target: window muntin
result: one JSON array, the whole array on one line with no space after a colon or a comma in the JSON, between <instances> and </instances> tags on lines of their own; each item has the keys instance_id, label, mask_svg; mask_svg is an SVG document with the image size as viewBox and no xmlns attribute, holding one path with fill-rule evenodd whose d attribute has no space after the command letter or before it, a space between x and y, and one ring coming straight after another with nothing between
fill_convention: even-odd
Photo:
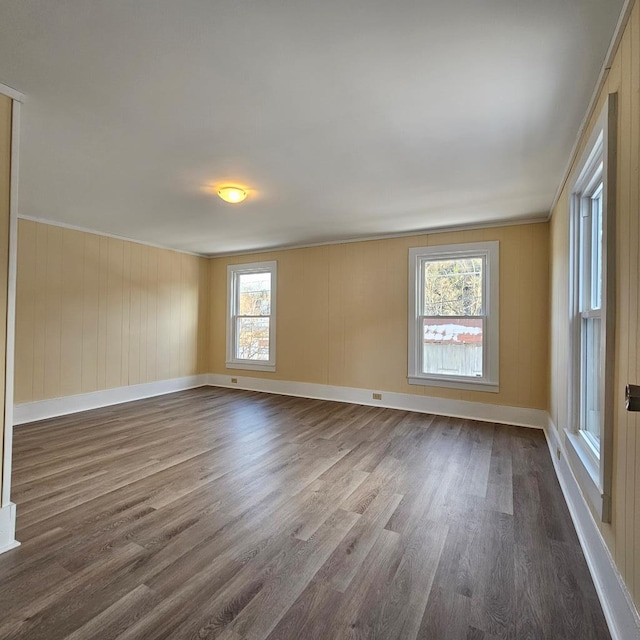
<instances>
[{"instance_id":1,"label":"window muntin","mask_svg":"<svg viewBox=\"0 0 640 640\"><path fill-rule=\"evenodd\" d=\"M410 299L409 382L415 384L430 384L463 388L484 385L484 390L497 391L498 374L497 347L497 279L498 243L471 243L463 245L410 249L411 284Z\"/></svg>"},{"instance_id":2,"label":"window muntin","mask_svg":"<svg viewBox=\"0 0 640 640\"><path fill-rule=\"evenodd\" d=\"M229 265L228 270L229 304L228 309L227 355L227 367L271 371L275 371L275 309L276 263L272 262L238 265Z\"/></svg>"}]
</instances>

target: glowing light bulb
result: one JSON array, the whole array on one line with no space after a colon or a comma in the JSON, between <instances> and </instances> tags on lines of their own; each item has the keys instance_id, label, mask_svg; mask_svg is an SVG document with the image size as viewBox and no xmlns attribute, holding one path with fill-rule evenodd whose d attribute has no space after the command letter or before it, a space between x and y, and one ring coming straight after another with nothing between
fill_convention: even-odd
<instances>
[{"instance_id":1,"label":"glowing light bulb","mask_svg":"<svg viewBox=\"0 0 640 640\"><path fill-rule=\"evenodd\" d=\"M223 186L218 189L218 194L220 198L227 202L232 204L239 203L246 199L247 195L247 191L241 188L233 186Z\"/></svg>"}]
</instances>

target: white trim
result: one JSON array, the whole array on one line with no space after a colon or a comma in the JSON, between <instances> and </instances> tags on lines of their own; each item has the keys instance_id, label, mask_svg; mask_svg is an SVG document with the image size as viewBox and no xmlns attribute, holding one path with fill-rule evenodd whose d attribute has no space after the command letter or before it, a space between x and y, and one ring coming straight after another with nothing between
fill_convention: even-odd
<instances>
[{"instance_id":1,"label":"white trim","mask_svg":"<svg viewBox=\"0 0 640 640\"><path fill-rule=\"evenodd\" d=\"M90 393L14 405L14 424L18 425L22 424L99 408L166 394L207 385L208 373L185 377L108 389Z\"/></svg>"},{"instance_id":2,"label":"white trim","mask_svg":"<svg viewBox=\"0 0 640 640\"><path fill-rule=\"evenodd\" d=\"M578 130L565 170L552 202L547 219L551 219L553 212L568 181L577 158L578 149L583 135L596 107L598 98L604 87L607 76L619 47L620 42L631 15L635 0L625 0L605 58L585 113Z\"/></svg>"},{"instance_id":3,"label":"white trim","mask_svg":"<svg viewBox=\"0 0 640 640\"><path fill-rule=\"evenodd\" d=\"M602 520L603 511L603 493L600 484L599 476L600 472L600 466L594 455L591 455L587 448L588 446L582 434L575 434L565 429L565 446L567 457L570 461L571 467L577 477L578 483L584 494L586 494L589 503L593 508Z\"/></svg>"},{"instance_id":4,"label":"white trim","mask_svg":"<svg viewBox=\"0 0 640 640\"><path fill-rule=\"evenodd\" d=\"M269 378L237 377L224 374L208 374L208 384L213 386L254 391L291 396L342 402L370 406L375 406L503 424L543 429L547 419L547 411L539 409L497 405L432 397L419 394L409 394L376 390L277 380ZM381 393L383 400L372 400L373 392ZM232 376L238 383L231 383Z\"/></svg>"},{"instance_id":5,"label":"white trim","mask_svg":"<svg viewBox=\"0 0 640 640\"><path fill-rule=\"evenodd\" d=\"M539 215L520 218L514 218L503 220L495 220L482 223L469 223L429 228L424 228L395 233L365 234L353 237L308 243L299 243L275 245L271 247L267 247L226 252L202 254L203 256L214 259L219 258L246 256L257 254L266 254L278 251L284 251L325 246L356 243L391 239L404 238L455 232L489 229L543 223L549 222L549 213Z\"/></svg>"},{"instance_id":6,"label":"white trim","mask_svg":"<svg viewBox=\"0 0 640 640\"><path fill-rule=\"evenodd\" d=\"M18 218L24 220L61 228L77 231L103 237L106 237L141 245L147 246L202 258L209 258L208 255L175 248L160 244L132 238L125 236L96 230L76 225L38 217L31 216L19 213Z\"/></svg>"},{"instance_id":7,"label":"white trim","mask_svg":"<svg viewBox=\"0 0 640 640\"><path fill-rule=\"evenodd\" d=\"M570 211L568 288L569 292L568 342L569 346L569 392L567 398L567 423L569 430L569 451L576 470L578 465L583 466L577 473L593 507L603 522L611 522L612 464L614 404L615 296L615 252L617 108L617 93L609 94L593 128L577 167L577 174L571 186ZM577 437L584 422L582 396L585 372L583 364L583 321L584 317L599 317L601 321L601 343L599 380L601 413L600 422L601 441L599 455L594 453L583 437ZM584 291L591 291L591 265L586 256L591 259L591 198L593 191L601 181L603 185L602 198L602 297L600 310L594 311L591 305L584 302Z\"/></svg>"},{"instance_id":8,"label":"white trim","mask_svg":"<svg viewBox=\"0 0 640 640\"><path fill-rule=\"evenodd\" d=\"M8 261L7 304L5 356L4 422L2 476L2 494L0 502L0 506L6 506L10 504L13 432L15 337L16 280L17 262L17 223L19 174L20 109L22 104L14 99L12 103L12 112L10 188L9 233Z\"/></svg>"},{"instance_id":9,"label":"white trim","mask_svg":"<svg viewBox=\"0 0 640 640\"><path fill-rule=\"evenodd\" d=\"M227 308L226 331L226 368L231 369L271 372L276 372L276 341L277 333L276 329L277 317L277 261L265 261L240 264L233 264L227 265ZM270 314L264 318L269 318L269 361L253 360L244 360L236 358L236 324L235 320L238 315L236 311L239 302L237 298L237 276L244 274L254 274L257 273L269 273L271 278L270 301Z\"/></svg>"},{"instance_id":10,"label":"white trim","mask_svg":"<svg viewBox=\"0 0 640 640\"><path fill-rule=\"evenodd\" d=\"M21 103L25 101L25 96L20 92L5 84L0 83L0 93L16 101Z\"/></svg>"},{"instance_id":11,"label":"white trim","mask_svg":"<svg viewBox=\"0 0 640 640\"><path fill-rule=\"evenodd\" d=\"M640 640L640 617L629 592L625 585L586 501L569 463L565 447L550 416L545 431L556 474L566 502L609 627L610 632L613 640ZM560 449L560 461L557 457L557 449Z\"/></svg>"},{"instance_id":12,"label":"white trim","mask_svg":"<svg viewBox=\"0 0 640 640\"><path fill-rule=\"evenodd\" d=\"M244 362L240 361L227 361L225 365L227 369L238 370L244 370L264 372L275 372L276 370L275 364L261 364L255 363L248 361Z\"/></svg>"},{"instance_id":13,"label":"white trim","mask_svg":"<svg viewBox=\"0 0 640 640\"><path fill-rule=\"evenodd\" d=\"M487 241L410 248L408 254L409 265L408 294L408 383L413 384L490 392L498 393L499 389L499 241ZM485 320L483 352L483 378L429 374L423 374L423 364L422 337L421 311L422 299L422 264L429 260L450 260L470 258L481 257L484 262L482 289L483 301L483 316L477 316Z\"/></svg>"},{"instance_id":14,"label":"white trim","mask_svg":"<svg viewBox=\"0 0 640 640\"><path fill-rule=\"evenodd\" d=\"M342 239L331 240L313 243L307 243L276 245L272 247L241 250L232 252L210 253L203 253L190 251L120 235L101 231L81 226L19 213L17 218L43 224L121 240L143 245L209 259L266 254L275 252L334 245L347 244L363 242L456 232L498 228L534 224L547 223L550 217L547 213L537 216L499 221L491 221L484 223L474 223L432 228L419 229L410 231L386 234L374 234Z\"/></svg>"},{"instance_id":15,"label":"white trim","mask_svg":"<svg viewBox=\"0 0 640 640\"><path fill-rule=\"evenodd\" d=\"M0 554L15 548L21 544L15 539L16 509L16 505L12 503L8 503L7 505L0 507Z\"/></svg>"},{"instance_id":16,"label":"white trim","mask_svg":"<svg viewBox=\"0 0 640 640\"><path fill-rule=\"evenodd\" d=\"M407 377L408 384L454 389L493 393L499 393L499 386L494 383L482 381L470 381L466 378L462 377L457 378L452 376L449 378L425 377L413 376L411 375Z\"/></svg>"}]
</instances>

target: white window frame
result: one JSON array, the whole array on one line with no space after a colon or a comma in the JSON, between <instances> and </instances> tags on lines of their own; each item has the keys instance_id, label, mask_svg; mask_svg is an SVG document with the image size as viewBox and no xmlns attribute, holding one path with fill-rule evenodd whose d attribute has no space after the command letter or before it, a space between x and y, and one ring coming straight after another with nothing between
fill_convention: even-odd
<instances>
[{"instance_id":1,"label":"white window frame","mask_svg":"<svg viewBox=\"0 0 640 640\"><path fill-rule=\"evenodd\" d=\"M569 323L569 385L566 438L567 450L571 465L585 494L603 522L611 522L611 514L614 384L615 316L615 231L617 94L610 94L593 130L577 169L570 196ZM584 319L598 317L601 323L599 388L600 398L600 430L599 447L595 444L585 425L583 389L586 371L582 364L584 349ZM590 279L592 252L592 198L602 183L602 284L600 309L594 309L583 302L585 294L591 299L592 283Z\"/></svg>"},{"instance_id":2,"label":"white window frame","mask_svg":"<svg viewBox=\"0 0 640 640\"><path fill-rule=\"evenodd\" d=\"M491 241L450 245L410 248L409 253L409 313L408 342L408 382L412 384L491 392L499 392L499 241ZM423 328L421 311L424 291L423 266L424 261L465 259L483 257L485 266L483 273L483 317L485 321L483 336L483 376L479 377L426 374L422 372L422 336Z\"/></svg>"},{"instance_id":3,"label":"white window frame","mask_svg":"<svg viewBox=\"0 0 640 640\"><path fill-rule=\"evenodd\" d=\"M226 342L227 350L226 367L230 369L238 369L269 372L276 372L276 316L277 294L277 260L251 263L227 265L227 335ZM238 314L236 313L238 300L237 284L240 274L271 273L271 289L270 312L269 319L269 360L237 359L236 354L237 324L236 319Z\"/></svg>"}]
</instances>

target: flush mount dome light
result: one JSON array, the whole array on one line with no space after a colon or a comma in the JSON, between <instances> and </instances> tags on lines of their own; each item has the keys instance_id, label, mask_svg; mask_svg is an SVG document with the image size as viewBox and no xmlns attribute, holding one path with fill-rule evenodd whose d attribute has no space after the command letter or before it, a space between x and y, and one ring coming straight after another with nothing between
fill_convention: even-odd
<instances>
[{"instance_id":1,"label":"flush mount dome light","mask_svg":"<svg viewBox=\"0 0 640 640\"><path fill-rule=\"evenodd\" d=\"M230 185L220 187L217 192L220 198L227 202L232 204L239 203L246 199L247 195L247 191L239 187Z\"/></svg>"}]
</instances>

